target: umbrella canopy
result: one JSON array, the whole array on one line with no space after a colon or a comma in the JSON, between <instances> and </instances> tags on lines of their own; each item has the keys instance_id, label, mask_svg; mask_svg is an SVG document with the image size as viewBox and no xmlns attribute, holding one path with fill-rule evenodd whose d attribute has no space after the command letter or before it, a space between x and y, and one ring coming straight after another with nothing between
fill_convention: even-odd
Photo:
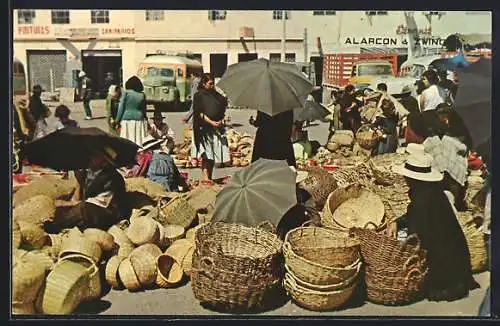
<instances>
[{"instance_id":1,"label":"umbrella canopy","mask_svg":"<svg viewBox=\"0 0 500 326\"><path fill-rule=\"evenodd\" d=\"M472 140L473 147L480 145L488 140L491 136L491 111L492 107L491 98L492 79L491 70L491 59L480 58L481 59L467 67L458 71L459 84L455 101L455 111L459 114L468 130Z\"/></svg>"},{"instance_id":2,"label":"umbrella canopy","mask_svg":"<svg viewBox=\"0 0 500 326\"><path fill-rule=\"evenodd\" d=\"M249 166L235 173L228 183L217 195L213 215L213 221L219 221L244 224L250 226L258 226L261 222L269 221L276 227L284 214L297 203L296 193L295 189L296 177L294 173L288 166L286 160L270 160L261 158L253 163Z\"/></svg>"},{"instance_id":3,"label":"umbrella canopy","mask_svg":"<svg viewBox=\"0 0 500 326\"><path fill-rule=\"evenodd\" d=\"M88 167L90 160L96 151L107 153L109 157L116 166L124 166L135 163L135 159L139 146L129 140L112 135L101 130L100 128L66 128L58 130L43 137L30 142L25 145L25 154L30 163L36 164L58 170L70 170L83 169Z\"/></svg>"},{"instance_id":4,"label":"umbrella canopy","mask_svg":"<svg viewBox=\"0 0 500 326\"><path fill-rule=\"evenodd\" d=\"M305 78L299 69L293 64L277 62L272 62L265 59L259 59L251 61L243 62L235 64L229 66L217 85L228 97L232 105L245 108L256 109L271 116L290 110L303 107L308 95L312 92L313 86L309 80Z\"/></svg>"},{"instance_id":5,"label":"umbrella canopy","mask_svg":"<svg viewBox=\"0 0 500 326\"><path fill-rule=\"evenodd\" d=\"M306 121L323 120L326 116L330 114L329 110L319 103L312 101L307 100L304 106L299 108L294 109L294 121Z\"/></svg>"}]
</instances>

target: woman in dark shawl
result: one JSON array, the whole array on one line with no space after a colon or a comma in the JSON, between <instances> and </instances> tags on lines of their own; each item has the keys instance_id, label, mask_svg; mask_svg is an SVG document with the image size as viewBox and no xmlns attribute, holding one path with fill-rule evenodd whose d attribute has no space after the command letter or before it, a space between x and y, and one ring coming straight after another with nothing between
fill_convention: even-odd
<instances>
[{"instance_id":1,"label":"woman in dark shawl","mask_svg":"<svg viewBox=\"0 0 500 326\"><path fill-rule=\"evenodd\" d=\"M291 136L292 136L293 122L293 111L291 110L276 115L272 117L262 112L258 111L255 121L251 122L257 128L252 156L252 162L262 158L276 160L286 160L289 166L293 166L296 167L296 162L294 154Z\"/></svg>"},{"instance_id":2,"label":"woman in dark shawl","mask_svg":"<svg viewBox=\"0 0 500 326\"><path fill-rule=\"evenodd\" d=\"M429 269L425 282L425 295L431 301L451 301L460 299L467 296L470 289L478 287L472 276L470 256L465 236L459 224L451 203L444 192L441 184L442 176L438 171L431 167L432 156L422 153L411 153L405 165L393 167L394 172L404 175L409 188L409 195L411 202L408 207L406 215L398 223L398 227L406 226L409 234L417 234L420 240L420 246L427 251L427 261Z\"/></svg>"},{"instance_id":3,"label":"woman in dark shawl","mask_svg":"<svg viewBox=\"0 0 500 326\"><path fill-rule=\"evenodd\" d=\"M214 78L209 74L203 74L199 84L198 89L193 98L193 122L194 144L192 148L192 156L198 158L202 158L202 170L204 181L212 181L212 175L215 163L226 163L230 161L229 149L224 127L225 124L224 119L227 106L227 99L216 91L214 87Z\"/></svg>"}]
</instances>

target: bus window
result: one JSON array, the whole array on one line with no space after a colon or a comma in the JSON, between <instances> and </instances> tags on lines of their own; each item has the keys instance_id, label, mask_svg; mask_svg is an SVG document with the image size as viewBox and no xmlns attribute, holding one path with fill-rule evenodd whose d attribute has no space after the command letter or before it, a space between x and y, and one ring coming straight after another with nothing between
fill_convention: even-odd
<instances>
[{"instance_id":1,"label":"bus window","mask_svg":"<svg viewBox=\"0 0 500 326\"><path fill-rule=\"evenodd\" d=\"M24 69L24 66L19 62L14 62L13 67L13 91L14 95L26 95L26 77Z\"/></svg>"},{"instance_id":2,"label":"bus window","mask_svg":"<svg viewBox=\"0 0 500 326\"><path fill-rule=\"evenodd\" d=\"M177 76L179 77L183 77L183 70L180 68L178 68L177 71Z\"/></svg>"}]
</instances>

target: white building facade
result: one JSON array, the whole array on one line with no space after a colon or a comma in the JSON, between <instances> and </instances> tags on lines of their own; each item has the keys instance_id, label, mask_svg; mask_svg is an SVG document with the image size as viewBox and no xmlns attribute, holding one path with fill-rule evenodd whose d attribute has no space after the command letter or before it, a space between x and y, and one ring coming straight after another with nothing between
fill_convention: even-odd
<instances>
[{"instance_id":1,"label":"white building facade","mask_svg":"<svg viewBox=\"0 0 500 326\"><path fill-rule=\"evenodd\" d=\"M397 52L403 56L407 54L407 22L403 11L295 11L177 10L13 10L13 42L14 56L27 66L29 85L40 84L47 90L73 86L76 72L83 69L100 86L106 72L112 72L123 81L136 73L139 64L147 55L157 53L190 53L203 63L204 69L219 77L224 73L227 65L260 57L280 61L283 34L286 39L285 49L286 61L304 62L320 58L321 54L345 52L356 53L374 51ZM445 38L454 33L475 34L492 34L492 14L488 11L446 11L434 12L414 11L412 15L417 26L422 47L430 51L441 48Z\"/></svg>"}]
</instances>

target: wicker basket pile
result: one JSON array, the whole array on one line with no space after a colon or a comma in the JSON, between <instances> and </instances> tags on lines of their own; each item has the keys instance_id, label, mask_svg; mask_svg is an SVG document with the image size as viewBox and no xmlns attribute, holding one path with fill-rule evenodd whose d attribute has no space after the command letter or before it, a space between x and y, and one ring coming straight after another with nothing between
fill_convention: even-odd
<instances>
[{"instance_id":1,"label":"wicker basket pile","mask_svg":"<svg viewBox=\"0 0 500 326\"><path fill-rule=\"evenodd\" d=\"M365 269L364 277L366 285L366 291L367 299L374 303L385 305L403 305L412 303L420 300L424 298L423 285L427 272L426 255L426 251L420 248L419 238L412 234L403 244L396 239L386 236L369 229L365 228L354 228L350 231L360 240L361 255L364 263ZM415 240L415 244L410 243Z\"/></svg>"},{"instance_id":2,"label":"wicker basket pile","mask_svg":"<svg viewBox=\"0 0 500 326\"><path fill-rule=\"evenodd\" d=\"M217 222L207 224L197 230L195 237L195 249L193 255L191 277L193 293L200 302L209 306L222 308L226 310L255 309L266 309L281 293L281 283L283 275L283 259L281 249L282 243L277 236L261 229L235 224Z\"/></svg>"},{"instance_id":3,"label":"wicker basket pile","mask_svg":"<svg viewBox=\"0 0 500 326\"><path fill-rule=\"evenodd\" d=\"M300 227L291 230L287 233L283 247L286 273L284 280L284 287L294 301L300 306L306 309L316 311L324 311L337 309L343 306L353 295L357 287L361 265L359 242L348 234L317 227Z\"/></svg>"}]
</instances>

